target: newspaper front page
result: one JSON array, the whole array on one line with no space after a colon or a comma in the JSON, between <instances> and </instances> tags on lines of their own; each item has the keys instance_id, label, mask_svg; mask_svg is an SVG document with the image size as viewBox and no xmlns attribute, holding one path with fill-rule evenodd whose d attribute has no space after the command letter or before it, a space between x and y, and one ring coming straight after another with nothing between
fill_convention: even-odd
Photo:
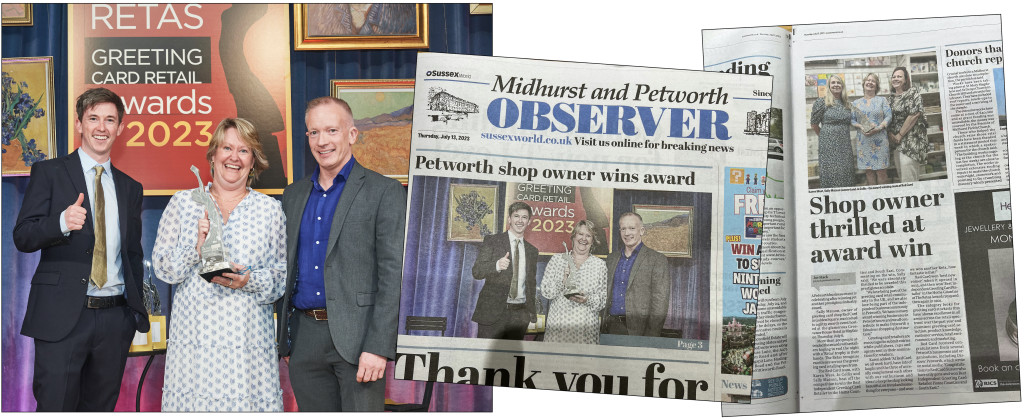
<instances>
[{"instance_id":1,"label":"newspaper front page","mask_svg":"<svg viewBox=\"0 0 1024 420\"><path fill-rule=\"evenodd\" d=\"M764 197L767 124L759 124L770 107L771 78L592 64L421 53L418 59L410 167L408 217L396 378L680 399L731 400L749 396Z\"/></svg>"},{"instance_id":2,"label":"newspaper front page","mask_svg":"<svg viewBox=\"0 0 1024 420\"><path fill-rule=\"evenodd\" d=\"M799 412L1013 400L1020 399L1019 350L1017 345L1002 69L1000 16L967 17L794 26L790 51L789 100L794 125L792 147L801 158L793 166L796 278ZM725 409L727 414L778 411L769 404L760 412L758 406ZM762 309L760 322L772 323Z\"/></svg>"}]
</instances>

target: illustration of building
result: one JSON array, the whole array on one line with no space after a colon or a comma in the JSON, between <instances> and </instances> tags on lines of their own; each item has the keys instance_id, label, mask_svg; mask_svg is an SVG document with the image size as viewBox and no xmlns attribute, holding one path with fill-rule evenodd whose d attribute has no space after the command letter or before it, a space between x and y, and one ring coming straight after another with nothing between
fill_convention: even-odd
<instances>
[{"instance_id":1,"label":"illustration of building","mask_svg":"<svg viewBox=\"0 0 1024 420\"><path fill-rule=\"evenodd\" d=\"M432 121L441 121L446 122L450 120L460 120L466 117L471 113L478 113L480 109L478 105L455 96L447 92L441 88L434 87L429 90L427 108L430 111L437 111L428 114Z\"/></svg>"},{"instance_id":2,"label":"illustration of building","mask_svg":"<svg viewBox=\"0 0 1024 420\"><path fill-rule=\"evenodd\" d=\"M745 134L756 135L766 135L769 133L770 111L771 110L767 109L763 112L759 113L755 111L749 111L747 114L747 123L744 132Z\"/></svg>"}]
</instances>

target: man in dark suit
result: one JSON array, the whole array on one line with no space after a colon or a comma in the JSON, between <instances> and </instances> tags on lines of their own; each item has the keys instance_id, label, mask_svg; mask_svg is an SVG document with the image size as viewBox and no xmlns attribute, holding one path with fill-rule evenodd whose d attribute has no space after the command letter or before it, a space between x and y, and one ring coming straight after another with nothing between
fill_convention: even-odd
<instances>
[{"instance_id":1,"label":"man in dark suit","mask_svg":"<svg viewBox=\"0 0 1024 420\"><path fill-rule=\"evenodd\" d=\"M472 270L473 278L485 280L476 304L472 320L478 324L477 337L497 339L522 340L531 321L535 321L536 277L538 249L526 241L523 237L532 216L532 209L524 202L514 202L509 207L509 231L485 237Z\"/></svg>"},{"instance_id":2,"label":"man in dark suit","mask_svg":"<svg viewBox=\"0 0 1024 420\"><path fill-rule=\"evenodd\" d=\"M321 97L308 102L305 119L310 150L318 164L310 179L296 181L284 190L283 205L287 220L288 273L286 290L279 315L279 354L288 361L291 381L299 411L383 411L385 387L383 377L387 359L395 358L403 252L406 198L402 184L363 167L352 157L351 146L359 137L347 102L331 97Z\"/></svg>"},{"instance_id":3,"label":"man in dark suit","mask_svg":"<svg viewBox=\"0 0 1024 420\"><path fill-rule=\"evenodd\" d=\"M149 328L148 316L142 300L143 253L141 239L142 185L112 166L110 156L113 145L124 127L124 105L118 95L104 88L89 89L77 99L75 129L81 136L81 147L70 155L34 164L13 234L14 243L21 252L41 251L39 264L32 279L22 334L34 338L35 352L33 391L39 411L111 411L115 408L127 355L135 331L147 332Z\"/></svg>"},{"instance_id":4,"label":"man in dark suit","mask_svg":"<svg viewBox=\"0 0 1024 420\"><path fill-rule=\"evenodd\" d=\"M608 284L608 298L602 325L602 333L610 334L659 337L668 312L670 288L667 257L643 244L642 237L645 233L642 219L637 213L625 212L619 216L619 231L624 247L617 253L612 253L607 260L608 271L611 275Z\"/></svg>"}]
</instances>

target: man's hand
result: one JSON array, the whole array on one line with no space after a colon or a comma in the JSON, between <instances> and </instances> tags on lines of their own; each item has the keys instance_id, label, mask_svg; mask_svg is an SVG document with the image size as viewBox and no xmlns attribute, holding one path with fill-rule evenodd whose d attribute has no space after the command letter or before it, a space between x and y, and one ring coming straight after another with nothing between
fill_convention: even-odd
<instances>
[{"instance_id":1,"label":"man's hand","mask_svg":"<svg viewBox=\"0 0 1024 420\"><path fill-rule=\"evenodd\" d=\"M382 378L384 376L387 360L386 358L369 352L364 352L360 355L357 374L357 382L372 382Z\"/></svg>"},{"instance_id":2,"label":"man's hand","mask_svg":"<svg viewBox=\"0 0 1024 420\"><path fill-rule=\"evenodd\" d=\"M67 207L64 213L65 223L69 230L81 230L84 226L87 211L82 205L84 198L84 194L80 193L75 203Z\"/></svg>"},{"instance_id":3,"label":"man's hand","mask_svg":"<svg viewBox=\"0 0 1024 420\"><path fill-rule=\"evenodd\" d=\"M497 261L497 267L499 272L504 270L507 269L510 264L510 252L507 252L506 255Z\"/></svg>"}]
</instances>

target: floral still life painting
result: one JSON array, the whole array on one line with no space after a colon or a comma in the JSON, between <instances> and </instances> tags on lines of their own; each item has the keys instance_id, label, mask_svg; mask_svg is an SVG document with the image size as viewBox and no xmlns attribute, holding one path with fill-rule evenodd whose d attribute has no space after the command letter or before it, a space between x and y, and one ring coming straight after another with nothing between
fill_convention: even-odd
<instances>
[{"instance_id":1,"label":"floral still life painting","mask_svg":"<svg viewBox=\"0 0 1024 420\"><path fill-rule=\"evenodd\" d=\"M28 175L32 164L52 157L55 151L55 127L53 119L53 74L51 57L40 57L36 58L4 58L2 68L3 119L2 148L2 175Z\"/></svg>"},{"instance_id":2,"label":"floral still life painting","mask_svg":"<svg viewBox=\"0 0 1024 420\"><path fill-rule=\"evenodd\" d=\"M452 185L449 206L449 221L447 240L453 241L482 242L484 237L492 234L500 230L495 210L497 206L497 190L495 185L478 185L456 184Z\"/></svg>"}]
</instances>

